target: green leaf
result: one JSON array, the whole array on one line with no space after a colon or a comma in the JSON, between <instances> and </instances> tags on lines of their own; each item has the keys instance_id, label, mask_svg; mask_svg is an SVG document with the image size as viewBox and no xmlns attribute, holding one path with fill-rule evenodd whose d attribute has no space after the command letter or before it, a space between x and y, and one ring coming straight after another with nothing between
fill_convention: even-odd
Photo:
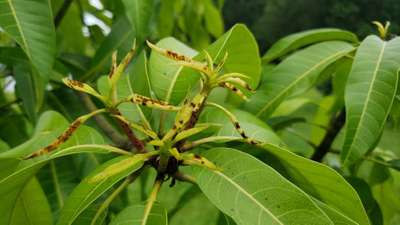
<instances>
[{"instance_id":1,"label":"green leaf","mask_svg":"<svg viewBox=\"0 0 400 225\"><path fill-rule=\"evenodd\" d=\"M289 35L281 39L274 44L265 54L262 59L263 63L267 63L279 58L295 50L315 43L334 40L338 40L357 43L358 41L357 37L352 33L344 30L329 28L324 28L322 29L317 29L305 31Z\"/></svg>"},{"instance_id":2,"label":"green leaf","mask_svg":"<svg viewBox=\"0 0 400 225\"><path fill-rule=\"evenodd\" d=\"M303 224L333 224L329 219L304 192L288 181L273 169L267 165L247 154L233 149L225 148L218 148L208 151L204 156L214 162L222 170L210 170L202 168L197 170L196 180L200 188L207 197L223 212L229 216L238 223L245 225L263 224L267 225L272 224L294 224L298 225Z\"/></svg>"},{"instance_id":3,"label":"green leaf","mask_svg":"<svg viewBox=\"0 0 400 225\"><path fill-rule=\"evenodd\" d=\"M146 223L142 223L143 216L145 208L145 204L135 205L130 206L121 211L110 224L111 225L168 225L168 218L166 209L160 204L156 202L153 206L151 210L150 214Z\"/></svg>"},{"instance_id":4,"label":"green leaf","mask_svg":"<svg viewBox=\"0 0 400 225\"><path fill-rule=\"evenodd\" d=\"M352 187L341 175L331 168L325 165L297 155L281 147L271 144L264 144L262 148L277 157L287 173L291 181L307 193L312 196L345 215L359 224L370 224L368 218L361 201L356 191Z\"/></svg>"},{"instance_id":5,"label":"green leaf","mask_svg":"<svg viewBox=\"0 0 400 225\"><path fill-rule=\"evenodd\" d=\"M205 0L207 1L204 1L204 16L206 27L209 33L215 37L218 37L222 35L224 30L223 18L220 12L217 8L218 7L214 6L213 1L209 0Z\"/></svg>"},{"instance_id":6,"label":"green leaf","mask_svg":"<svg viewBox=\"0 0 400 225\"><path fill-rule=\"evenodd\" d=\"M281 102L286 98L303 92L310 88L317 80L320 73L329 65L347 54L354 49L350 44L338 41L330 41L317 44L295 53L287 58L274 68L272 72L265 79L265 83L261 85L256 94L251 97L250 102L246 105L250 111L254 113L258 116L264 118L268 117Z\"/></svg>"},{"instance_id":7,"label":"green leaf","mask_svg":"<svg viewBox=\"0 0 400 225\"><path fill-rule=\"evenodd\" d=\"M343 167L353 163L359 159L366 153L374 148L381 134L395 97L398 81L398 72L400 65L400 37L387 42L380 39L376 36L368 36L361 44L358 49L347 82L345 93L346 121L346 130L344 143L341 155Z\"/></svg>"},{"instance_id":8,"label":"green leaf","mask_svg":"<svg viewBox=\"0 0 400 225\"><path fill-rule=\"evenodd\" d=\"M37 119L37 114L43 102L45 87L42 77L38 76L25 65L18 65L14 67L14 75L16 82L16 93L22 101L24 109L28 116L31 121L35 122Z\"/></svg>"},{"instance_id":9,"label":"green leaf","mask_svg":"<svg viewBox=\"0 0 400 225\"><path fill-rule=\"evenodd\" d=\"M139 155L132 156L123 156L115 158L99 166L82 181L69 196L60 214L58 225L71 225L75 220L87 207L119 181L141 168L144 163L144 157Z\"/></svg>"},{"instance_id":10,"label":"green leaf","mask_svg":"<svg viewBox=\"0 0 400 225\"><path fill-rule=\"evenodd\" d=\"M47 77L50 75L55 55L55 31L52 19L52 14L50 5L50 1L33 0L28 3L23 0L0 0L0 27L14 39L22 48L32 63L43 77Z\"/></svg>"},{"instance_id":11,"label":"green leaf","mask_svg":"<svg viewBox=\"0 0 400 225\"><path fill-rule=\"evenodd\" d=\"M198 76L191 74L180 75L183 68L182 66L174 65L175 61L174 61L163 56L156 52L152 52L150 56L149 63L149 75L152 86L157 97L165 101L170 102L177 104L186 96L188 89L198 80ZM190 48L181 42L171 37L160 40L157 44L158 47L169 49L181 54L191 57L195 56L197 53L196 51Z\"/></svg>"},{"instance_id":12,"label":"green leaf","mask_svg":"<svg viewBox=\"0 0 400 225\"><path fill-rule=\"evenodd\" d=\"M125 7L125 12L131 24L132 24L135 31L140 42L144 41L147 36L149 32L150 22L154 9L154 0L122 0L123 3Z\"/></svg>"},{"instance_id":13,"label":"green leaf","mask_svg":"<svg viewBox=\"0 0 400 225\"><path fill-rule=\"evenodd\" d=\"M9 225L52 225L52 217L49 204L48 203L45 195L38 181L34 178L27 182L27 184L17 199L13 200L13 205L9 206L2 201L2 204L0 204L0 224ZM7 198L12 197L9 195L1 198Z\"/></svg>"}]
</instances>

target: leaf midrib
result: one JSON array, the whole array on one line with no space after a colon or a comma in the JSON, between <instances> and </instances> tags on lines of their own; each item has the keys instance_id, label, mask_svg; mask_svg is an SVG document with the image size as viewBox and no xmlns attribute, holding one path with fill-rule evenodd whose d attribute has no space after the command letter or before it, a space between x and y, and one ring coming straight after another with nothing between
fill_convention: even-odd
<instances>
[{"instance_id":1,"label":"leaf midrib","mask_svg":"<svg viewBox=\"0 0 400 225\"><path fill-rule=\"evenodd\" d=\"M17 13L11 0L7 0L7 2L11 10L11 11L16 23L16 25L20 33L20 36L22 40L23 44L25 48L25 51L30 60L31 58L31 54L28 47L27 42L25 38L25 36L21 26L18 19Z\"/></svg>"},{"instance_id":2,"label":"leaf midrib","mask_svg":"<svg viewBox=\"0 0 400 225\"><path fill-rule=\"evenodd\" d=\"M257 112L256 116L258 117L273 103L278 99L285 93L294 86L301 80L314 70L315 70L320 66L332 59L340 55L349 51L350 50L345 50L338 52L328 57L316 64L305 72L300 76L293 82L281 91L278 95L273 98L261 109Z\"/></svg>"},{"instance_id":3,"label":"leaf midrib","mask_svg":"<svg viewBox=\"0 0 400 225\"><path fill-rule=\"evenodd\" d=\"M387 43L388 42L383 42L383 43L380 54L379 55L373 75L373 77L369 86L368 92L364 102L364 104L359 121L357 125L356 130L352 139L349 147L347 148L348 150L347 154L343 162L344 166L345 165L350 155L351 150L359 133L361 124L364 119L364 116L369 104L369 99L372 92L372 88L374 85L379 69L381 65L382 60L384 51L386 47Z\"/></svg>"}]
</instances>

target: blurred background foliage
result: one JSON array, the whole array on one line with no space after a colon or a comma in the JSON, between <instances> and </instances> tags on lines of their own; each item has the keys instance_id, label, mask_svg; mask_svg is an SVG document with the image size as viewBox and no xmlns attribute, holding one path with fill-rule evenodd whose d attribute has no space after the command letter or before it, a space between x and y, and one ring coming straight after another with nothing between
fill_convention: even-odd
<instances>
[{"instance_id":1,"label":"blurred background foliage","mask_svg":"<svg viewBox=\"0 0 400 225\"><path fill-rule=\"evenodd\" d=\"M256 38L262 51L264 51L276 41L282 37L292 33L308 29L326 27L335 27L349 30L357 34L361 39L367 35L375 32L375 28L370 21L392 21L391 28L392 33L399 33L400 27L398 22L400 21L400 1L396 0L254 0L250 1L244 0L226 0L224 5L223 12L226 28L238 22L242 22L249 26Z\"/></svg>"}]
</instances>

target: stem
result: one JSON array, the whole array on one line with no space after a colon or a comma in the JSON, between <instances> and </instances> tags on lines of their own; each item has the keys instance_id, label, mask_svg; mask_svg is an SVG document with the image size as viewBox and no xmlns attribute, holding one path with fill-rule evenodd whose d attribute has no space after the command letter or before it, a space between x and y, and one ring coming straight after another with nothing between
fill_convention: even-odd
<instances>
[{"instance_id":1,"label":"stem","mask_svg":"<svg viewBox=\"0 0 400 225\"><path fill-rule=\"evenodd\" d=\"M312 160L316 161L321 162L324 157L329 151L333 142L345 123L345 111L343 108L337 116L334 115L333 117L332 117L326 133L323 139L316 149L314 153L311 158Z\"/></svg>"},{"instance_id":2,"label":"stem","mask_svg":"<svg viewBox=\"0 0 400 225\"><path fill-rule=\"evenodd\" d=\"M16 99L7 103L5 103L1 105L0 106L0 110L2 110L14 104L21 102L21 99Z\"/></svg>"},{"instance_id":3,"label":"stem","mask_svg":"<svg viewBox=\"0 0 400 225\"><path fill-rule=\"evenodd\" d=\"M129 125L123 121L119 119L117 119L117 121L120 126L123 130L128 138L128 139L132 145L136 148L139 153L142 153L147 152L145 148L144 143L139 139L136 136L131 129ZM118 116L122 116L122 115L118 109L115 108L111 110L111 113Z\"/></svg>"},{"instance_id":4,"label":"stem","mask_svg":"<svg viewBox=\"0 0 400 225\"><path fill-rule=\"evenodd\" d=\"M186 174L179 172L177 172L172 176L176 179L180 181L187 182L193 184L197 184L195 178Z\"/></svg>"},{"instance_id":5,"label":"stem","mask_svg":"<svg viewBox=\"0 0 400 225\"><path fill-rule=\"evenodd\" d=\"M153 186L153 189L148 199L148 201L145 207L144 214L141 225L146 225L147 223L148 218L150 214L150 213L155 201L156 201L157 195L160 189L162 182L161 180L157 179L156 180Z\"/></svg>"},{"instance_id":6,"label":"stem","mask_svg":"<svg viewBox=\"0 0 400 225\"><path fill-rule=\"evenodd\" d=\"M57 28L64 17L73 0L65 0L63 3L63 4L58 11L54 19L54 24L56 28Z\"/></svg>"},{"instance_id":7,"label":"stem","mask_svg":"<svg viewBox=\"0 0 400 225\"><path fill-rule=\"evenodd\" d=\"M121 135L120 135L118 131L114 129L114 127L107 120L103 115L95 115L94 118L97 124L111 140L114 143L119 146L123 146L124 147L129 146L129 144L128 140ZM79 93L79 96L81 100L87 109L89 111L93 111L97 110L97 107L88 95L84 93Z\"/></svg>"}]
</instances>

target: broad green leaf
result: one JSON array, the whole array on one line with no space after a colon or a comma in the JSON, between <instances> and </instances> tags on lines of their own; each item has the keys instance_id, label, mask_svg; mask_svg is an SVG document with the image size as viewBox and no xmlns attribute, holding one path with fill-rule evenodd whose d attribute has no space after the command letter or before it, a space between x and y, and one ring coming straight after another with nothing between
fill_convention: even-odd
<instances>
[{"instance_id":1,"label":"broad green leaf","mask_svg":"<svg viewBox=\"0 0 400 225\"><path fill-rule=\"evenodd\" d=\"M144 157L140 155L136 155L134 156L123 156L115 158L101 165L97 168L77 186L69 196L60 214L58 225L71 225L80 214L93 202L119 181L142 167L144 163Z\"/></svg>"},{"instance_id":2,"label":"broad green leaf","mask_svg":"<svg viewBox=\"0 0 400 225\"><path fill-rule=\"evenodd\" d=\"M52 14L50 5L50 1L35 0L28 2L21 0L0 0L0 27L14 39L22 48L32 63L43 77L47 77L50 75L52 66L54 61L55 51L55 30L52 21Z\"/></svg>"},{"instance_id":3,"label":"broad green leaf","mask_svg":"<svg viewBox=\"0 0 400 225\"><path fill-rule=\"evenodd\" d=\"M368 36L361 44L358 49L347 82L345 93L346 123L346 130L344 143L341 155L343 166L348 166L361 158L366 153L374 148L382 132L396 94L398 81L398 71L400 67L400 37L387 42L380 39L376 36Z\"/></svg>"},{"instance_id":4,"label":"broad green leaf","mask_svg":"<svg viewBox=\"0 0 400 225\"><path fill-rule=\"evenodd\" d=\"M125 7L125 12L131 24L132 24L135 31L140 42L144 41L149 32L150 24L150 20L152 16L154 8L154 0L122 0L123 3Z\"/></svg>"},{"instance_id":5,"label":"broad green leaf","mask_svg":"<svg viewBox=\"0 0 400 225\"><path fill-rule=\"evenodd\" d=\"M220 12L217 8L218 7L214 6L213 1L209 0L205 0L207 1L204 1L204 13L205 13L204 17L206 25L206 27L209 33L215 37L218 37L222 35L224 30L224 26L222 16Z\"/></svg>"},{"instance_id":6,"label":"broad green leaf","mask_svg":"<svg viewBox=\"0 0 400 225\"><path fill-rule=\"evenodd\" d=\"M290 180L304 191L319 200L353 220L360 224L370 224L368 218L361 201L356 191L352 187L341 175L331 168L325 165L297 155L281 147L271 144L264 144L262 148L277 157L288 175Z\"/></svg>"},{"instance_id":7,"label":"broad green leaf","mask_svg":"<svg viewBox=\"0 0 400 225\"><path fill-rule=\"evenodd\" d=\"M174 65L175 61L174 61L163 56L158 53L152 52L150 56L149 63L149 74L151 85L157 97L165 101L177 104L181 100L186 96L187 92L191 86L195 84L199 77L193 73L189 74L180 75L183 68L182 66ZM171 37L160 40L157 44L157 46L171 50L189 57L194 57L197 53L196 51L190 48L181 42Z\"/></svg>"},{"instance_id":8,"label":"broad green leaf","mask_svg":"<svg viewBox=\"0 0 400 225\"><path fill-rule=\"evenodd\" d=\"M320 73L329 65L350 52L354 49L350 44L338 41L330 41L328 42L324 42L311 46L292 55L287 58L278 65L273 70L265 79L265 83L259 87L257 93L252 96L249 103L246 105L250 111L263 118L268 117L285 98L301 93L313 86L317 80Z\"/></svg>"},{"instance_id":9,"label":"broad green leaf","mask_svg":"<svg viewBox=\"0 0 400 225\"><path fill-rule=\"evenodd\" d=\"M149 216L147 222L143 223L143 217L145 206L145 204L135 205L129 206L123 210L114 218L110 224L111 225L168 225L168 218L166 209L160 204L156 202L153 206Z\"/></svg>"},{"instance_id":10,"label":"broad green leaf","mask_svg":"<svg viewBox=\"0 0 400 225\"><path fill-rule=\"evenodd\" d=\"M358 42L357 37L352 33L348 31L338 29L330 28L324 28L322 29L317 29L305 31L289 35L277 41L265 54L262 59L263 63L267 63L279 58L295 50L315 43L334 40L338 40L352 42Z\"/></svg>"},{"instance_id":11,"label":"broad green leaf","mask_svg":"<svg viewBox=\"0 0 400 225\"><path fill-rule=\"evenodd\" d=\"M26 65L16 65L14 68L14 75L16 82L16 92L17 96L22 99L23 106L26 113L31 121L35 122L37 118L37 114L43 102L45 87L45 85L42 77L39 76L33 71Z\"/></svg>"},{"instance_id":12,"label":"broad green leaf","mask_svg":"<svg viewBox=\"0 0 400 225\"><path fill-rule=\"evenodd\" d=\"M48 203L45 195L38 181L34 178L27 182L27 184L17 199L13 200L13 205L4 204L3 200L0 206L0 224L7 225L52 225L52 217L49 204ZM7 198L11 197L10 195L6 195L1 198Z\"/></svg>"},{"instance_id":13,"label":"broad green leaf","mask_svg":"<svg viewBox=\"0 0 400 225\"><path fill-rule=\"evenodd\" d=\"M286 224L284 225L294 224L298 225L305 224L333 224L330 220L316 205L308 195L292 184L273 169L267 165L247 154L234 149L224 148L216 148L208 151L205 155L208 159L214 162L222 170L210 170L202 168L197 170L196 180L200 188L207 197L223 212L229 216L239 224L247 225L262 224Z\"/></svg>"}]
</instances>

